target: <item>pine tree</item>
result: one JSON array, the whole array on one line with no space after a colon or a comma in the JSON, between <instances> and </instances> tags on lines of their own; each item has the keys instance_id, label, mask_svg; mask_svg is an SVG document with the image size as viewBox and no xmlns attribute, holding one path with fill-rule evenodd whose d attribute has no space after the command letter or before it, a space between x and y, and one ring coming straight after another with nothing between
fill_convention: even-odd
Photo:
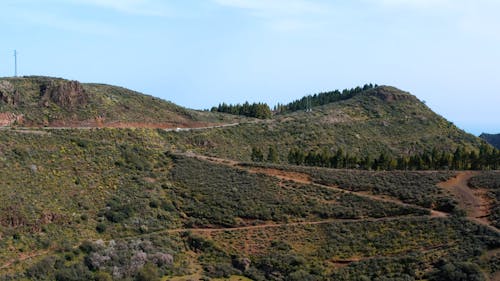
<instances>
[{"instance_id":1,"label":"pine tree","mask_svg":"<svg viewBox=\"0 0 500 281\"><path fill-rule=\"evenodd\" d=\"M264 156L260 148L252 147L251 158L252 161L257 162L262 162L264 160Z\"/></svg>"},{"instance_id":2,"label":"pine tree","mask_svg":"<svg viewBox=\"0 0 500 281\"><path fill-rule=\"evenodd\" d=\"M275 147L273 146L269 146L268 150L267 161L273 163L277 163L278 161L278 153Z\"/></svg>"}]
</instances>

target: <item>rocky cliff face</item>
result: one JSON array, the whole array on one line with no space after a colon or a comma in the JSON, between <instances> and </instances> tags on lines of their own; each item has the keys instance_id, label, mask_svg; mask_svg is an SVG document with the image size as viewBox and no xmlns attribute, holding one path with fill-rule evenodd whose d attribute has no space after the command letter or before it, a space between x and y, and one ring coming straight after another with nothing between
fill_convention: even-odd
<instances>
[{"instance_id":1,"label":"rocky cliff face","mask_svg":"<svg viewBox=\"0 0 500 281\"><path fill-rule=\"evenodd\" d=\"M404 92L400 90L393 87L387 86L382 86L377 88L376 88L371 91L369 91L369 94L377 97L386 102L400 101L404 101L404 100L416 102L419 100L414 96L406 92Z\"/></svg>"},{"instance_id":2,"label":"rocky cliff face","mask_svg":"<svg viewBox=\"0 0 500 281\"><path fill-rule=\"evenodd\" d=\"M5 104L8 106L17 106L20 101L20 97L19 92L15 90L14 86L8 81L0 81L0 104ZM0 127L7 126L11 125L17 122L18 124L22 123L23 119L23 114L19 115L11 112L0 112Z\"/></svg>"},{"instance_id":3,"label":"rocky cliff face","mask_svg":"<svg viewBox=\"0 0 500 281\"><path fill-rule=\"evenodd\" d=\"M54 79L42 77L27 78L23 77L21 78L8 78L0 81L0 127L16 125L33 125L35 124L47 126L55 122L61 122L77 120L78 113L81 109L85 110L90 101L90 96L80 82L61 79Z\"/></svg>"},{"instance_id":4,"label":"rocky cliff face","mask_svg":"<svg viewBox=\"0 0 500 281\"><path fill-rule=\"evenodd\" d=\"M25 127L43 126L54 127L137 127L160 128L193 127L207 126L213 123L232 122L241 118L186 109L169 102L120 87L102 84L81 83L60 78L40 76L25 76L21 77L10 77L0 78L0 115L0 126L21 125Z\"/></svg>"},{"instance_id":5,"label":"rocky cliff face","mask_svg":"<svg viewBox=\"0 0 500 281\"><path fill-rule=\"evenodd\" d=\"M42 105L48 107L50 102L52 102L66 109L70 109L78 107L84 107L88 103L89 97L88 95L80 83L76 81L67 81L64 80L60 81L48 81L40 85L40 101Z\"/></svg>"},{"instance_id":6,"label":"rocky cliff face","mask_svg":"<svg viewBox=\"0 0 500 281\"><path fill-rule=\"evenodd\" d=\"M88 104L89 96L80 83L76 81L60 80L48 80L40 81L34 92L19 91L12 82L5 80L0 81L0 104L2 103L12 108L17 108L34 101L45 107L49 107L51 102L65 109L72 109L82 107Z\"/></svg>"},{"instance_id":7,"label":"rocky cliff face","mask_svg":"<svg viewBox=\"0 0 500 281\"><path fill-rule=\"evenodd\" d=\"M0 127L7 126L9 126L13 124L23 124L24 119L22 114L20 115L15 114L10 112L0 112Z\"/></svg>"},{"instance_id":8,"label":"rocky cliff face","mask_svg":"<svg viewBox=\"0 0 500 281\"><path fill-rule=\"evenodd\" d=\"M14 86L8 81L0 81L0 102L2 102L8 105L16 105L19 103L20 97L19 93L15 90Z\"/></svg>"}]
</instances>

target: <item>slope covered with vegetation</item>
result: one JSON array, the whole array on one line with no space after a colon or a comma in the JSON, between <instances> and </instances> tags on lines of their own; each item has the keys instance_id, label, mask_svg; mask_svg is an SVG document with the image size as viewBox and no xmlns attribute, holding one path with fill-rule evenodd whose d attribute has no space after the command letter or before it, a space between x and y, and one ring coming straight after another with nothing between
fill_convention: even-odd
<instances>
[{"instance_id":1,"label":"slope covered with vegetation","mask_svg":"<svg viewBox=\"0 0 500 281\"><path fill-rule=\"evenodd\" d=\"M436 114L414 96L392 87L381 86L358 93L351 98L316 107L309 111L299 111L275 115L273 119L260 122L244 123L234 127L193 133L180 133L172 136L172 142L178 143L180 148L223 157L242 160L251 160L252 148L256 148L265 153L272 147L277 153L279 162L287 162L290 151L296 149L305 152L324 152L333 156L340 148L343 152L361 159L368 157L375 160L382 153L394 157L414 155L434 150L452 153L459 147L467 151L478 150L482 140L461 130L442 117Z\"/></svg>"},{"instance_id":2,"label":"slope covered with vegetation","mask_svg":"<svg viewBox=\"0 0 500 281\"><path fill-rule=\"evenodd\" d=\"M177 145L162 130L140 129L46 130L12 130L0 131L0 202L0 271L3 279L74 280L132 280L150 280L162 276L208 279L233 275L246 276L252 280L354 280L363 276L374 277L392 276L412 279L450 274L445 266L453 266L464 272L480 277L495 271L495 255L491 255L500 245L499 234L455 217L431 218L429 208L434 208L434 202L453 202L450 194L439 192L434 184L453 175L449 173L395 175L390 172L356 177L366 179L366 183L354 184L342 170L295 170L296 176L308 172L313 181L273 176L233 162L208 161L172 152ZM386 194L410 203L383 198ZM405 191L405 178L414 183ZM419 180L426 189L419 194Z\"/></svg>"},{"instance_id":3,"label":"slope covered with vegetation","mask_svg":"<svg viewBox=\"0 0 500 281\"><path fill-rule=\"evenodd\" d=\"M286 165L290 150L336 154L341 150L352 156L341 155L349 163L353 157L375 157L382 153L396 157L435 150L445 152L491 150L479 139L465 133L434 113L413 96L390 87L369 87L346 98L336 99L310 110L287 110L267 120L241 119L217 113L192 111L146 96L116 87L37 77L0 80L0 105L3 119L13 121L0 131L0 280L179 280L496 280L500 270L500 235L498 231L498 173L490 171L471 172L470 185L487 195L487 215L482 222L471 217L456 194L440 185L458 177L455 171L367 171ZM239 124L194 130L133 129L129 128L41 129L11 125L84 126L108 126L153 124L157 127L209 125L218 122ZM271 164L242 162L266 159Z\"/></svg>"},{"instance_id":4,"label":"slope covered with vegetation","mask_svg":"<svg viewBox=\"0 0 500 281\"><path fill-rule=\"evenodd\" d=\"M100 84L86 84L57 78L32 76L19 78L0 78L0 125L7 125L63 127L94 127L98 126L115 127L151 127L158 128L195 127L206 126L211 123L223 122L233 122L237 117L214 113L190 110L160 99L119 87Z\"/></svg>"},{"instance_id":5,"label":"slope covered with vegetation","mask_svg":"<svg viewBox=\"0 0 500 281\"><path fill-rule=\"evenodd\" d=\"M484 133L480 135L480 139L481 138L490 144L498 149L500 149L500 134L488 134Z\"/></svg>"}]
</instances>

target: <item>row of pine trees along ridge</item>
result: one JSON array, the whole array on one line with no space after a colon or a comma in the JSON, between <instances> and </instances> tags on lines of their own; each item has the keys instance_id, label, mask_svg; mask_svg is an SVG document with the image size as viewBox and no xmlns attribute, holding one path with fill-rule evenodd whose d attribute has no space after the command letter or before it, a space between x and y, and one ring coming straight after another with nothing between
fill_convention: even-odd
<instances>
[{"instance_id":1,"label":"row of pine trees along ridge","mask_svg":"<svg viewBox=\"0 0 500 281\"><path fill-rule=\"evenodd\" d=\"M273 112L280 113L290 112L308 109L312 107L319 106L335 102L349 99L360 93L376 88L379 85L369 84L363 85L365 86L348 89L323 92L312 95L306 96L302 98L286 104L278 104L275 106ZM264 103L254 103L244 102L246 103L233 105L231 104L222 103L217 106L212 107L210 111L214 112L218 112L244 116L262 119L268 119L272 117L272 112L268 104Z\"/></svg>"},{"instance_id":2,"label":"row of pine trees along ridge","mask_svg":"<svg viewBox=\"0 0 500 281\"><path fill-rule=\"evenodd\" d=\"M317 151L305 151L298 148L294 148L289 151L287 158L289 164L294 165L299 165L323 167L339 169L389 170L498 170L500 167L500 150L491 147L487 145L482 145L478 151L468 151L462 147L457 148L453 153L442 151L435 149L418 154L395 157L383 152L377 158L365 157L361 157L357 155L351 155L339 148L334 154L327 150ZM254 146L251 151L251 160L255 162L264 162L275 163L279 162L280 157L276 148L271 145L267 150L266 156L262 149Z\"/></svg>"}]
</instances>

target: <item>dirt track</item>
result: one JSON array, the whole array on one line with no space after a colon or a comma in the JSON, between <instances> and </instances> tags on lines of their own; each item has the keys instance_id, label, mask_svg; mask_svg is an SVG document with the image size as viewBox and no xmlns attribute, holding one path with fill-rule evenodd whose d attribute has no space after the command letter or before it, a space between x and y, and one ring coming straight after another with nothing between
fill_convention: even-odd
<instances>
[{"instance_id":1,"label":"dirt track","mask_svg":"<svg viewBox=\"0 0 500 281\"><path fill-rule=\"evenodd\" d=\"M314 182L309 175L303 173L291 172L270 168L251 167L242 165L242 163L231 160L199 155L192 153L178 153L185 156L204 160L226 165L247 171L251 173L259 173L274 177L281 180L291 181L302 184L309 184L331 189L340 192L348 193L378 201L389 202L405 206L423 208L419 206L408 204L394 198L358 192L348 191L335 186L322 185ZM487 226L497 231L484 217L488 212L488 203L482 195L482 190L473 191L468 187L467 182L476 172L461 172L454 178L439 184L439 186L451 192L456 196L462 207L467 210L469 219ZM184 232L206 233L206 234L218 232L241 231L257 229L276 228L289 226L316 225L332 223L364 222L386 221L413 218L418 218L415 216L398 216L396 217L373 218L361 219L330 219L318 221L309 221L285 223L266 223L258 225L224 228L189 228L169 229L161 230L139 235L120 238L131 238L162 234L172 234ZM0 270L11 267L13 263L33 258L47 254L50 251L45 251L23 256L15 260L10 261L0 266ZM430 217L448 217L447 213L426 209L431 213ZM236 126L231 124L228 126Z\"/></svg>"},{"instance_id":2,"label":"dirt track","mask_svg":"<svg viewBox=\"0 0 500 281\"><path fill-rule=\"evenodd\" d=\"M478 172L470 171L463 172L459 172L457 176L437 185L440 187L451 192L455 197L459 203L459 206L467 212L467 217L471 220L499 231L498 229L491 225L487 217L490 213L491 204L486 195L488 190L484 189L471 189L468 185L468 181Z\"/></svg>"},{"instance_id":3,"label":"dirt track","mask_svg":"<svg viewBox=\"0 0 500 281\"><path fill-rule=\"evenodd\" d=\"M500 230L490 224L487 218L490 212L491 204L488 198L486 189L472 189L467 185L470 178L478 173L474 171L457 172L457 176L446 181L438 184L439 187L449 191L454 195L462 209L466 210L468 219L477 223L487 226L491 229L498 232ZM422 208L422 207L402 202L402 201L388 196L374 195L369 193L348 191L335 186L330 186L319 184L314 182L309 175L303 173L291 172L272 168L268 168L245 166L236 161L199 155L193 153L181 154L190 157L227 165L248 171L252 173L259 173L274 177L283 180L291 181L302 184L309 184L331 189L341 192L346 192L374 200L389 202L406 206ZM431 212L431 217L446 217L450 214L430 209L427 209Z\"/></svg>"},{"instance_id":4,"label":"dirt track","mask_svg":"<svg viewBox=\"0 0 500 281\"><path fill-rule=\"evenodd\" d=\"M252 121L228 123L214 123L204 122L182 123L177 124L173 123L150 123L128 122L113 122L99 125L95 124L84 124L86 125L79 124L55 126L42 126L24 127L18 126L14 127L8 126L0 126L0 130L13 130L23 133L32 133L37 134L52 130L87 130L107 128L123 129L124 128L137 128L158 129L162 129L168 132L196 131L199 130L207 130L219 128L224 128L237 126L241 124L252 124L266 122L270 122L267 120L250 120Z\"/></svg>"},{"instance_id":5,"label":"dirt track","mask_svg":"<svg viewBox=\"0 0 500 281\"><path fill-rule=\"evenodd\" d=\"M317 221L306 221L286 223L266 223L257 225L237 227L217 228L187 228L164 230L148 233L147 235L166 233L196 232L201 233L225 232L230 231L240 231L258 229L274 228L294 226L298 226L317 225L335 223L362 222L372 222L389 221L412 218L419 218L419 216L396 216L394 217L373 218L353 219L328 219Z\"/></svg>"},{"instance_id":6,"label":"dirt track","mask_svg":"<svg viewBox=\"0 0 500 281\"><path fill-rule=\"evenodd\" d=\"M293 181L299 183L315 185L340 192L347 193L377 201L380 201L398 204L408 207L414 207L424 209L423 207L402 202L402 201L388 196L376 195L364 192L356 192L343 189L337 186L333 186L320 184L314 182L309 176L310 175L305 174L274 169L254 168L247 169L252 172L260 173L275 177L280 179L285 180ZM435 210L427 209L431 213L431 217L447 217L449 214Z\"/></svg>"},{"instance_id":7,"label":"dirt track","mask_svg":"<svg viewBox=\"0 0 500 281\"><path fill-rule=\"evenodd\" d=\"M304 173L293 172L270 168L254 167L242 165L242 163L236 161L213 157L204 156L191 153L182 153L182 155L189 157L208 161L226 165L247 171L251 173L258 173L267 175L282 180L292 181L301 184L308 184L334 190L339 192L351 194L373 200L393 203L409 207L414 207L428 210L432 217L448 217L447 213L425 208L415 205L402 202L402 201L392 197L372 194L363 192L356 192L343 189L337 186L333 186L320 184L313 181L310 176Z\"/></svg>"},{"instance_id":8,"label":"dirt track","mask_svg":"<svg viewBox=\"0 0 500 281\"><path fill-rule=\"evenodd\" d=\"M5 269L11 267L14 263L23 261L31 259L48 254L51 251L47 250L43 250L43 251L28 253L27 254L23 253L20 254L19 258L11 260L4 264L5 265L0 266L0 270Z\"/></svg>"}]
</instances>

